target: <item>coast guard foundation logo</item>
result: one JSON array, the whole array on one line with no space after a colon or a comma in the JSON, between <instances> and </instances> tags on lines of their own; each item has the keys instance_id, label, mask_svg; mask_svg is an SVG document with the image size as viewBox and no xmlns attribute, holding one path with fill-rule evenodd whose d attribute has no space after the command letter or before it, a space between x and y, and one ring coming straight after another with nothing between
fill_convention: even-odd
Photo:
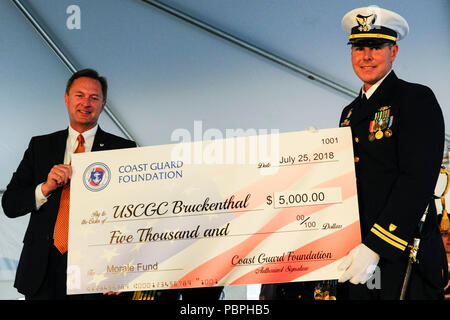
<instances>
[{"instance_id":1,"label":"coast guard foundation logo","mask_svg":"<svg viewBox=\"0 0 450 320\"><path fill-rule=\"evenodd\" d=\"M85 186L88 190L96 192L104 189L109 184L111 177L110 170L106 164L100 162L96 162L87 167L83 175L83 182Z\"/></svg>"}]
</instances>

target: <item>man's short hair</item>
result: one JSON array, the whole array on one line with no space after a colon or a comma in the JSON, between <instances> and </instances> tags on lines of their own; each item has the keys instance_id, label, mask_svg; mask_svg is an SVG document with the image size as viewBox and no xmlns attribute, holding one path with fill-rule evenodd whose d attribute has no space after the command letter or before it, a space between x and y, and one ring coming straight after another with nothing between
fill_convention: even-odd
<instances>
[{"instance_id":1,"label":"man's short hair","mask_svg":"<svg viewBox=\"0 0 450 320\"><path fill-rule=\"evenodd\" d=\"M67 82L66 87L66 93L69 94L70 89L74 81L79 78L83 77L87 77L96 80L100 82L102 88L103 100L106 101L107 95L107 88L108 90L107 79L104 77L99 75L98 72L92 69L88 68L84 69L83 69L76 72L71 76Z\"/></svg>"}]
</instances>

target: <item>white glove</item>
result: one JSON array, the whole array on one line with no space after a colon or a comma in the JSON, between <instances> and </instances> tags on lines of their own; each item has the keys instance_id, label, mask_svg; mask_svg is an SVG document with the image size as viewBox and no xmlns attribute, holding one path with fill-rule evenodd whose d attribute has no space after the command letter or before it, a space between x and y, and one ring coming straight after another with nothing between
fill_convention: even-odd
<instances>
[{"instance_id":1,"label":"white glove","mask_svg":"<svg viewBox=\"0 0 450 320\"><path fill-rule=\"evenodd\" d=\"M348 280L354 284L365 284L367 281L373 274L379 261L380 257L378 254L363 244L360 244L352 250L349 253L344 259L342 263L338 266L338 270L344 271L340 278L339 278L338 282L344 282Z\"/></svg>"}]
</instances>

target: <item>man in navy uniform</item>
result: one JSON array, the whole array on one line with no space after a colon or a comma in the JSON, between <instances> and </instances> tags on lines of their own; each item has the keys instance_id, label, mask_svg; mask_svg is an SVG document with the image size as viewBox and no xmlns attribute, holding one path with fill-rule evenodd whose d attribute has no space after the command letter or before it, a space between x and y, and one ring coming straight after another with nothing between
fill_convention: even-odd
<instances>
[{"instance_id":1,"label":"man in navy uniform","mask_svg":"<svg viewBox=\"0 0 450 320\"><path fill-rule=\"evenodd\" d=\"M418 236L418 224L424 212L428 211L421 235L421 240L417 258L419 263L413 265L406 299L441 299L447 278L447 261L437 222L436 210L433 197L443 155L444 139L444 124L442 112L434 94L428 87L399 79L391 68L399 49L397 42L407 35L409 28L404 18L394 12L377 7L366 7L350 11L343 17L342 26L345 32L349 34L349 43L351 47L351 59L354 71L363 83L359 96L343 110L339 126L348 126L352 129L362 238L362 243L350 252L339 267L343 270L337 295L339 300L345 290L348 299L399 299L413 239ZM379 277L379 284L372 289L366 283L374 275Z\"/></svg>"}]
</instances>

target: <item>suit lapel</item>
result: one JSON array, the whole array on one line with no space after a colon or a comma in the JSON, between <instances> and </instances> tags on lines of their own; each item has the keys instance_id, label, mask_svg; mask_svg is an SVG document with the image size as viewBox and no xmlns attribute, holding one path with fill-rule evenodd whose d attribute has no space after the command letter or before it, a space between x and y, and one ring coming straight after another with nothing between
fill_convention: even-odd
<instances>
[{"instance_id":1,"label":"suit lapel","mask_svg":"<svg viewBox=\"0 0 450 320\"><path fill-rule=\"evenodd\" d=\"M65 152L67 141L68 133L68 129L57 132L52 138L51 146L53 146L51 149L51 155L49 158L53 162L53 166L55 164L62 164L64 161Z\"/></svg>"},{"instance_id":2,"label":"suit lapel","mask_svg":"<svg viewBox=\"0 0 450 320\"><path fill-rule=\"evenodd\" d=\"M66 148L68 133L68 128L65 130L59 131L51 135L50 137L47 154L48 154L48 158L46 158L43 173L42 171L43 176L41 181L45 181L49 172L53 166L64 163L65 150ZM62 188L59 188L54 191L52 196L50 198L48 206L52 206L54 208L48 212L52 212L52 216L56 221L56 216L58 211L61 192Z\"/></svg>"},{"instance_id":3,"label":"suit lapel","mask_svg":"<svg viewBox=\"0 0 450 320\"><path fill-rule=\"evenodd\" d=\"M108 150L107 143L107 136L103 130L99 126L96 133L91 151L97 151Z\"/></svg>"},{"instance_id":4,"label":"suit lapel","mask_svg":"<svg viewBox=\"0 0 450 320\"><path fill-rule=\"evenodd\" d=\"M374 93L372 95L365 105L360 107L355 110L353 115L351 119L351 125L356 125L370 116L372 117L378 110L381 107L386 103L385 99L389 96L391 91L395 86L398 79L393 70L384 80ZM361 103L361 97L359 96L355 101L355 103Z\"/></svg>"},{"instance_id":5,"label":"suit lapel","mask_svg":"<svg viewBox=\"0 0 450 320\"><path fill-rule=\"evenodd\" d=\"M364 106L358 106L354 112L352 117L351 122L352 125L356 125L367 118L368 116L372 115L376 112L377 108L377 105L372 96L365 104ZM362 99L359 96L357 99L357 103L360 104Z\"/></svg>"}]
</instances>

